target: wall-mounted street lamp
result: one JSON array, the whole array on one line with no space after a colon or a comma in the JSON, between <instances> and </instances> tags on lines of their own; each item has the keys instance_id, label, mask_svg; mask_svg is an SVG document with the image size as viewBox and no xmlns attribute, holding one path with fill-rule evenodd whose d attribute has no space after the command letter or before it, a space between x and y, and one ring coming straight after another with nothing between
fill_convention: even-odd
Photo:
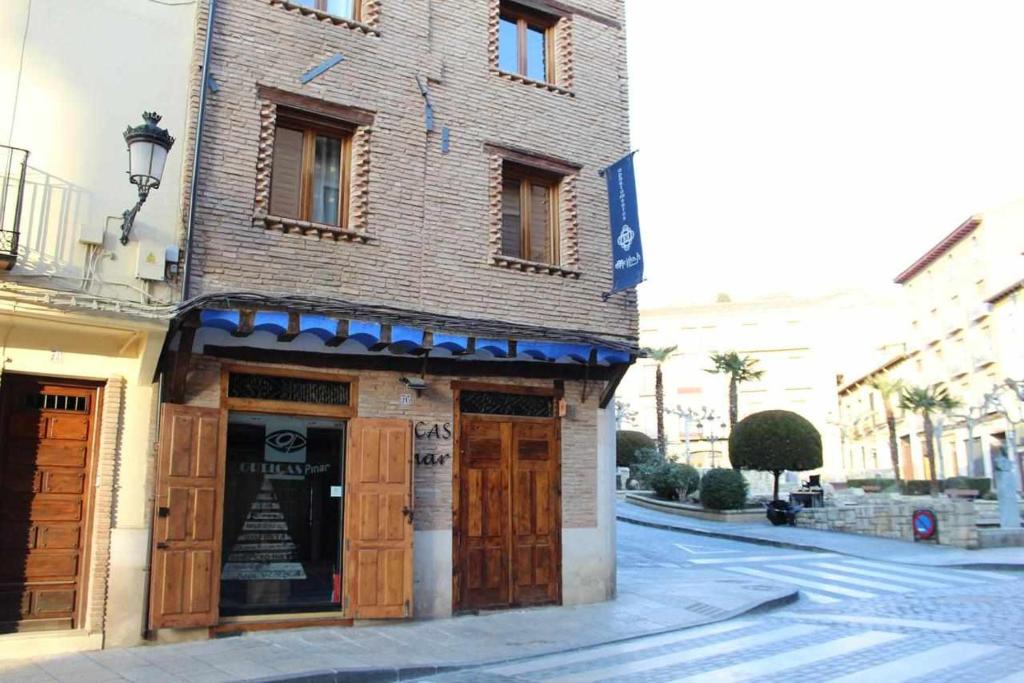
<instances>
[{"instance_id":1,"label":"wall-mounted street lamp","mask_svg":"<svg viewBox=\"0 0 1024 683\"><path fill-rule=\"evenodd\" d=\"M148 196L149 191L159 187L168 153L173 145L174 139L167 130L158 127L161 118L156 112L144 112L143 117L145 124L134 127L128 127L124 134L129 154L129 172L130 182L138 186L139 199L132 209L124 211L123 216L121 243L126 246L136 216Z\"/></svg>"}]
</instances>

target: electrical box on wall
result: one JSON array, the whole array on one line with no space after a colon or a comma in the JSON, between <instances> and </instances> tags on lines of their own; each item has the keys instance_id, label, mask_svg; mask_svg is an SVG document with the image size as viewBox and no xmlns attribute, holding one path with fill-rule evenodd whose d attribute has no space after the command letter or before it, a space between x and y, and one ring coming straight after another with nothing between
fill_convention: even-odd
<instances>
[{"instance_id":1,"label":"electrical box on wall","mask_svg":"<svg viewBox=\"0 0 1024 683\"><path fill-rule=\"evenodd\" d=\"M166 248L163 244L150 240L140 240L138 244L138 256L136 268L136 277L140 279L160 281L165 279Z\"/></svg>"},{"instance_id":2,"label":"electrical box on wall","mask_svg":"<svg viewBox=\"0 0 1024 683\"><path fill-rule=\"evenodd\" d=\"M101 224L85 224L81 226L79 236L79 242L89 245L102 246L105 232L105 226Z\"/></svg>"}]
</instances>

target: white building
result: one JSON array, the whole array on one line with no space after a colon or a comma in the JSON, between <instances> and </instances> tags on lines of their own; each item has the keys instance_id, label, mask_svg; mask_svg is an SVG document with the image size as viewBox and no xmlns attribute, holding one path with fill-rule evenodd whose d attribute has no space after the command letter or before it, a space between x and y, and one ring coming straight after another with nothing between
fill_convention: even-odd
<instances>
[{"instance_id":1,"label":"white building","mask_svg":"<svg viewBox=\"0 0 1024 683\"><path fill-rule=\"evenodd\" d=\"M651 348L678 346L676 353L664 364L665 408L701 412L707 407L717 417L702 421L703 431L697 427L696 420L665 415L669 452L685 459L688 440L691 463L700 467L727 466L727 454L728 422L728 376L708 373L711 353L734 351L757 360L756 368L765 371L761 381L740 384L738 400L739 418L761 410L784 409L803 415L818 428L824 441L824 480L842 478L836 390L838 378L851 367L870 363L878 348L897 333L899 317L897 299L885 293L846 292L813 298L774 297L748 301L730 301L640 311L641 346ZM618 399L637 412L636 427L654 437L656 430L654 384L655 364L649 359L642 359L629 371L618 392ZM858 329L858 335L850 335L849 329Z\"/></svg>"}]
</instances>

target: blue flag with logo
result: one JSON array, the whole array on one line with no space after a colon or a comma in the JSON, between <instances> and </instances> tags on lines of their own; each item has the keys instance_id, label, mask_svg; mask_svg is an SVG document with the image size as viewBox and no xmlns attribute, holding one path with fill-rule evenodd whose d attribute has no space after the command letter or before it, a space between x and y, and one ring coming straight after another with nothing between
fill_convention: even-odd
<instances>
[{"instance_id":1,"label":"blue flag with logo","mask_svg":"<svg viewBox=\"0 0 1024 683\"><path fill-rule=\"evenodd\" d=\"M608 193L612 248L613 286L611 293L634 287L643 280L643 258L638 215L638 209L633 158L634 152L626 156L604 170Z\"/></svg>"}]
</instances>

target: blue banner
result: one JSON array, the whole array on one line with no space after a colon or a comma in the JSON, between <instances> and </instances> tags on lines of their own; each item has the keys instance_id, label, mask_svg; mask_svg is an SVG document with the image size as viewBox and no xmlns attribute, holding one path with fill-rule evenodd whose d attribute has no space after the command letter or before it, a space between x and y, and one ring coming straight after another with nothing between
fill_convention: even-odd
<instances>
[{"instance_id":1,"label":"blue banner","mask_svg":"<svg viewBox=\"0 0 1024 683\"><path fill-rule=\"evenodd\" d=\"M634 287L643 280L643 257L640 233L633 156L633 152L606 168L604 173L608 191L609 209L612 243L613 286L611 293Z\"/></svg>"}]
</instances>

